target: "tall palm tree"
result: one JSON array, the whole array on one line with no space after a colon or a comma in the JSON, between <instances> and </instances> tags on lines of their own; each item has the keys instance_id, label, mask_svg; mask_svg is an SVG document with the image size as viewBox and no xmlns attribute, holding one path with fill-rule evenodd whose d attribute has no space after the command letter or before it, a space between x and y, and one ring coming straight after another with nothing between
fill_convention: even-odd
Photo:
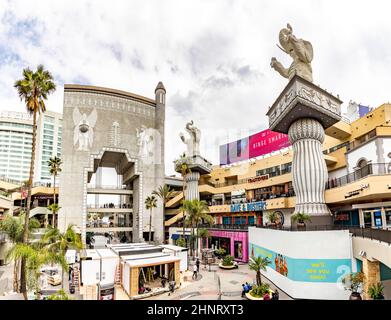
<instances>
[{"instance_id":1,"label":"tall palm tree","mask_svg":"<svg viewBox=\"0 0 391 320\"><path fill-rule=\"evenodd\" d=\"M19 243L22 243L23 239L24 225L25 218L23 213L17 216L6 215L4 219L0 221L0 230L5 233L12 244L15 245ZM20 260L18 259L14 261L13 280L13 290L17 293L19 290L19 277L18 272L20 264ZM35 218L31 218L33 219L29 219L29 230L30 232L40 227L40 222Z\"/></svg>"},{"instance_id":2,"label":"tall palm tree","mask_svg":"<svg viewBox=\"0 0 391 320\"><path fill-rule=\"evenodd\" d=\"M60 158L56 156L55 156L48 161L49 170L50 168L50 173L53 177L53 204L56 204L56 194L55 190L56 186L56 178L58 175L62 170L61 168L62 162ZM56 227L55 224L55 213L56 212L52 211L52 227Z\"/></svg>"},{"instance_id":3,"label":"tall palm tree","mask_svg":"<svg viewBox=\"0 0 391 320\"><path fill-rule=\"evenodd\" d=\"M26 210L23 239L23 243L27 244L28 240L29 230L28 231L29 223L29 218L31 203L31 194L34 172L35 151L37 128L37 113L44 113L46 110L45 100L47 100L49 94L55 91L56 87L53 81L53 78L50 72L44 69L43 65L39 65L34 73L30 68L23 69L23 78L15 82L14 87L17 89L20 99L24 101L28 112L33 115L33 126L32 149L28 184L28 188ZM27 293L25 267L25 260L22 256L21 280L21 291L27 300Z\"/></svg>"},{"instance_id":4,"label":"tall palm tree","mask_svg":"<svg viewBox=\"0 0 391 320\"><path fill-rule=\"evenodd\" d=\"M60 232L57 228L52 227L47 230L41 239L40 244L42 247L46 247L48 251L54 254L57 253L61 254L65 260L66 251L69 249L74 249L79 251L83 248L81 239L80 234L76 233L74 229L74 225L70 223L64 233ZM62 279L64 278L64 267L62 273ZM56 203L52 205L57 205ZM65 270L67 270L66 266ZM63 287L63 281L62 284Z\"/></svg>"},{"instance_id":5,"label":"tall palm tree","mask_svg":"<svg viewBox=\"0 0 391 320\"><path fill-rule=\"evenodd\" d=\"M266 268L269 264L270 266L271 261L266 257L265 258L260 256L256 257L252 256L250 259L249 264L248 264L250 269L256 272L256 278L257 286L261 286L262 282L261 281L261 270L266 271Z\"/></svg>"},{"instance_id":6,"label":"tall palm tree","mask_svg":"<svg viewBox=\"0 0 391 320\"><path fill-rule=\"evenodd\" d=\"M192 200L185 200L183 203L183 209L188 215L187 219L189 224L191 228L192 238L193 239L192 244L193 250L197 250L193 253L193 257L195 257L195 252L198 252L198 248L199 228L199 223L206 223L210 224L214 221L211 215L209 215L209 208L206 201L202 200L194 199ZM194 233L194 229L196 229L196 236Z\"/></svg>"},{"instance_id":7,"label":"tall palm tree","mask_svg":"<svg viewBox=\"0 0 391 320\"><path fill-rule=\"evenodd\" d=\"M177 171L179 170L183 180L182 188L183 198L182 204L186 199L185 196L186 183L186 179L185 178L187 174L191 173L191 170L184 159L186 159L186 155L184 152L180 157L180 159L176 161L176 167ZM183 211L183 237L185 240L185 227L186 213L187 212Z\"/></svg>"},{"instance_id":8,"label":"tall palm tree","mask_svg":"<svg viewBox=\"0 0 391 320\"><path fill-rule=\"evenodd\" d=\"M149 229L149 241L151 244L152 226L152 210L157 207L157 198L153 195L149 196L145 199L145 205L147 210L150 210L150 214Z\"/></svg>"},{"instance_id":9,"label":"tall palm tree","mask_svg":"<svg viewBox=\"0 0 391 320\"><path fill-rule=\"evenodd\" d=\"M172 198L174 193L168 185L164 184L163 186L159 186L158 189L152 192L152 195L154 195L158 197L162 200L163 204L163 213L165 217L165 207L167 202Z\"/></svg>"}]
</instances>

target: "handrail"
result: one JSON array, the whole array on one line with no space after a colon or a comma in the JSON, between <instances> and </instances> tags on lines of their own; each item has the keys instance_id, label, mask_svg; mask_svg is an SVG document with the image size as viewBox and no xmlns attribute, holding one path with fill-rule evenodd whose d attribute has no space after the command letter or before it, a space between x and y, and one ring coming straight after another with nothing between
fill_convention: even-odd
<instances>
[{"instance_id":1,"label":"handrail","mask_svg":"<svg viewBox=\"0 0 391 320\"><path fill-rule=\"evenodd\" d=\"M347 225L307 225L303 228L295 226L283 226L261 225L256 225L257 228L274 229L278 230L295 232L298 231L319 231L342 230L348 230L353 236L357 237L368 238L372 240L376 240L384 242L391 245L391 230L380 229L376 228L365 228L357 226Z\"/></svg>"}]
</instances>

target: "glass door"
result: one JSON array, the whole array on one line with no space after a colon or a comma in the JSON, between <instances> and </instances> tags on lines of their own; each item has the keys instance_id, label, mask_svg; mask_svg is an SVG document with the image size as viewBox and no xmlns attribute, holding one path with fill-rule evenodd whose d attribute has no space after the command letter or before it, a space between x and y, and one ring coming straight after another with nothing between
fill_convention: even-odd
<instances>
[{"instance_id":1,"label":"glass door","mask_svg":"<svg viewBox=\"0 0 391 320\"><path fill-rule=\"evenodd\" d=\"M372 227L372 222L371 218L372 212L370 211L365 211L363 212L364 218L364 222L365 228L369 228Z\"/></svg>"}]
</instances>

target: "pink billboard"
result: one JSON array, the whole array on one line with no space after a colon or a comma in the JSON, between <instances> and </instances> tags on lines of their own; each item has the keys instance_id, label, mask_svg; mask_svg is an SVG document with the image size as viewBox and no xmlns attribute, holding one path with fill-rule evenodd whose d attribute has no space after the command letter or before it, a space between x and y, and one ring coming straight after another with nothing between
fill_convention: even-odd
<instances>
[{"instance_id":1,"label":"pink billboard","mask_svg":"<svg viewBox=\"0 0 391 320\"><path fill-rule=\"evenodd\" d=\"M239 161L246 160L273 152L290 146L287 134L285 134L274 132L269 129L265 130L245 138L220 146L220 165L231 164Z\"/></svg>"},{"instance_id":2,"label":"pink billboard","mask_svg":"<svg viewBox=\"0 0 391 320\"><path fill-rule=\"evenodd\" d=\"M274 132L269 129L262 131L249 137L249 158L252 158L267 154L281 149L290 146L289 140L287 135L282 133Z\"/></svg>"}]
</instances>

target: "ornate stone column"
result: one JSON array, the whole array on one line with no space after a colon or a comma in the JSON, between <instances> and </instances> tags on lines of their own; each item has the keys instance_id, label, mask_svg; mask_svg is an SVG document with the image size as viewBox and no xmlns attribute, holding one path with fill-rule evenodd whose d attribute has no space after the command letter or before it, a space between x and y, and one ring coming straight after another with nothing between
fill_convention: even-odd
<instances>
[{"instance_id":1,"label":"ornate stone column","mask_svg":"<svg viewBox=\"0 0 391 320\"><path fill-rule=\"evenodd\" d=\"M323 157L322 146L325 137L325 133L322 124L315 119L307 118L302 118L291 124L288 131L289 139L293 147L293 160L292 165L293 185L296 195L296 201L295 212L303 212L313 216L330 214L330 211L325 203L324 195L326 182L328 177L328 173L325 161Z\"/></svg>"},{"instance_id":2,"label":"ornate stone column","mask_svg":"<svg viewBox=\"0 0 391 320\"><path fill-rule=\"evenodd\" d=\"M341 120L340 106L342 102L336 97L310 82L296 75L291 80L268 111L270 129L277 132L288 134L293 150L292 173L292 181L296 196L296 203L294 213L303 212L317 218L311 222L315 224L329 224L328 218L332 215L325 202L324 193L328 176L328 172L322 149L325 136L325 129L332 128L334 124Z\"/></svg>"},{"instance_id":3,"label":"ornate stone column","mask_svg":"<svg viewBox=\"0 0 391 320\"><path fill-rule=\"evenodd\" d=\"M199 187L198 187L200 176L200 172L195 171L197 172L193 172L189 173L185 176L186 186L185 196L187 200L199 199Z\"/></svg>"}]
</instances>

